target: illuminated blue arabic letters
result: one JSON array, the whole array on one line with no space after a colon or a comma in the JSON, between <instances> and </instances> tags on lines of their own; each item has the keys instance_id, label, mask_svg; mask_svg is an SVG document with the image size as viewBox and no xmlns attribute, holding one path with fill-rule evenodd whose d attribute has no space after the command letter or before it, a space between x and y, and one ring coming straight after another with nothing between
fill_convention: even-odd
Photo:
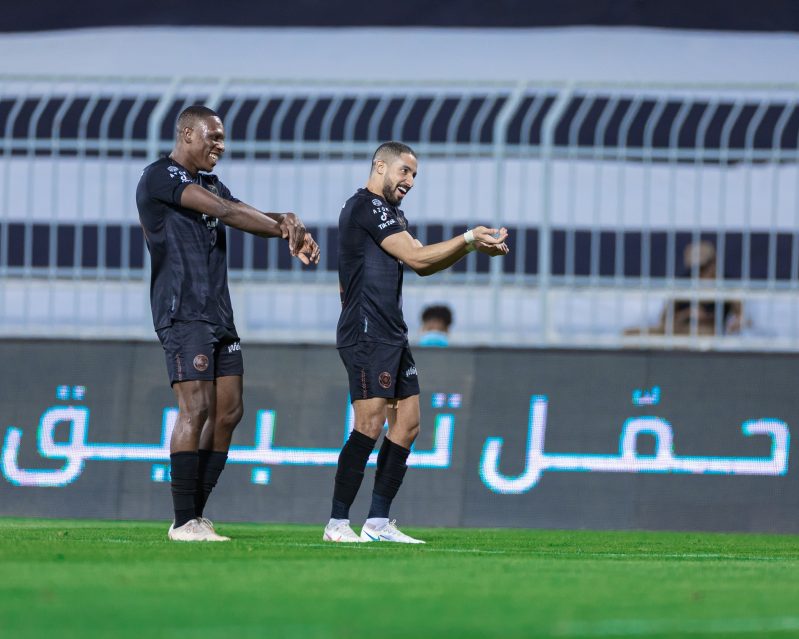
<instances>
[{"instance_id":1,"label":"illuminated blue arabic letters","mask_svg":"<svg viewBox=\"0 0 799 639\"><path fill-rule=\"evenodd\" d=\"M632 392L632 399L633 405L640 406L653 406L658 404L660 400L660 386L654 386L651 390L647 391L646 389L637 389Z\"/></svg>"},{"instance_id":2,"label":"illuminated blue arabic letters","mask_svg":"<svg viewBox=\"0 0 799 639\"><path fill-rule=\"evenodd\" d=\"M503 438L493 437L486 440L481 458L480 473L483 483L496 492L511 494L516 494L526 492L536 485L540 478L543 468L543 448L546 425L548 401L546 396L540 395L533 395L530 402L528 438L525 470L522 474L515 477L508 477L499 471L499 462L503 445Z\"/></svg>"},{"instance_id":3,"label":"illuminated blue arabic letters","mask_svg":"<svg viewBox=\"0 0 799 639\"><path fill-rule=\"evenodd\" d=\"M2 452L2 473L11 483L21 486L65 486L79 477L87 460L98 461L130 461L153 462L149 478L156 483L170 480L170 442L179 410L174 407L164 408L162 415L161 439L159 444L135 444L91 443L87 441L89 409L84 407L66 406L55 406L46 410L41 418L38 430L39 454L46 459L64 459L66 464L60 469L26 470L19 467L18 459L22 430L10 426L7 431ZM271 477L271 466L291 465L298 466L337 466L340 448L313 448L275 446L276 411L272 410L258 410L256 416L255 442L253 446L231 446L228 458L229 463L254 464L251 475L251 483L267 485ZM409 466L429 468L446 468L450 465L454 428L454 417L450 412L436 415L433 448L429 450L412 450L407 462ZM85 386L58 386L55 394L60 400L83 399L85 395ZM461 404L461 394L441 394L441 407L458 408ZM70 424L68 441L56 442L53 434L57 425L65 422ZM354 413L349 402L344 423L344 442L348 438L354 423ZM376 462L376 451L369 460L373 466Z\"/></svg>"},{"instance_id":4,"label":"illuminated blue arabic letters","mask_svg":"<svg viewBox=\"0 0 799 639\"><path fill-rule=\"evenodd\" d=\"M525 470L518 476L507 476L498 469L503 445L503 438L493 437L486 440L480 462L480 476L485 485L494 492L506 494L520 494L528 491L538 483L544 471L579 472L677 473L775 476L787 474L790 436L787 424L780 420L767 418L745 421L740 428L745 436L764 435L771 438L771 451L769 457L676 456L673 451L673 427L664 419L652 416L631 418L625 421L620 438L618 455L545 453L544 448L548 401L545 395L533 395L531 399L528 426L528 435ZM642 434L652 435L655 440L655 455L640 455L637 451L637 439Z\"/></svg>"},{"instance_id":5,"label":"illuminated blue arabic letters","mask_svg":"<svg viewBox=\"0 0 799 639\"><path fill-rule=\"evenodd\" d=\"M2 473L10 483L22 486L64 486L76 480L82 472L86 461L151 461L168 463L153 466L151 477L154 481L168 481L169 443L177 415L177 408L168 408L163 411L161 444L157 445L123 444L100 444L87 442L90 410L86 407L64 406L54 406L46 410L40 420L38 431L38 451L44 459L65 459L66 463L63 468L52 470L22 470L17 463L22 430L12 427L7 430L2 457ZM56 427L65 422L70 423L69 441L55 442L53 434ZM82 387L74 387L71 397L82 397L86 390ZM62 386L56 393L61 397Z\"/></svg>"},{"instance_id":6,"label":"illuminated blue arabic letters","mask_svg":"<svg viewBox=\"0 0 799 639\"><path fill-rule=\"evenodd\" d=\"M47 409L40 418L37 441L39 454L45 459L63 459L65 463L61 468L53 469L25 470L19 467L18 462L19 447L23 430L12 426L7 429L3 447L2 462L2 473L10 483L20 486L62 486L72 482L81 474L84 466L86 441L89 418L89 409L84 407L66 406L54 406ZM64 443L55 442L54 433L57 426L63 423L69 423L69 440Z\"/></svg>"}]
</instances>

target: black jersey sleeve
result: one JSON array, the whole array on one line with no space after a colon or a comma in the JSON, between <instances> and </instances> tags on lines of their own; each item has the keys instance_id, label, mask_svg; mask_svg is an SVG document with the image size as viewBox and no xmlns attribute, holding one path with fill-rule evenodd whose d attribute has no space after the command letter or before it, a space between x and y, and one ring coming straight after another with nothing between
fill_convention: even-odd
<instances>
[{"instance_id":1,"label":"black jersey sleeve","mask_svg":"<svg viewBox=\"0 0 799 639\"><path fill-rule=\"evenodd\" d=\"M386 237L406 230L406 225L404 217L399 215L393 210L376 200L369 201L364 199L356 205L353 211L353 220L367 232L379 246Z\"/></svg>"},{"instance_id":2,"label":"black jersey sleeve","mask_svg":"<svg viewBox=\"0 0 799 639\"><path fill-rule=\"evenodd\" d=\"M181 197L184 190L192 181L185 170L179 170L173 165L160 163L152 166L148 171L145 180L145 184L150 198L167 204L180 206Z\"/></svg>"}]
</instances>

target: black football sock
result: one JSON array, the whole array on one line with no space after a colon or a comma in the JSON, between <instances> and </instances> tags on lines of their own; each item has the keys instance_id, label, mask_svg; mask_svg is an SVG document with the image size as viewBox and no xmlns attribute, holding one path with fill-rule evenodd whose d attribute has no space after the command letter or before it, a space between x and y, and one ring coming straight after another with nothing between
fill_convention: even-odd
<instances>
[{"instance_id":1,"label":"black football sock","mask_svg":"<svg viewBox=\"0 0 799 639\"><path fill-rule=\"evenodd\" d=\"M338 519L349 519L349 510L357 494L363 479L365 467L376 443L376 439L373 439L358 431L353 430L339 455L337 471L335 478L331 518Z\"/></svg>"},{"instance_id":2,"label":"black football sock","mask_svg":"<svg viewBox=\"0 0 799 639\"><path fill-rule=\"evenodd\" d=\"M199 457L198 452L178 452L170 455L171 465L171 488L175 517L174 527L178 528L196 517L195 503L197 488Z\"/></svg>"},{"instance_id":3,"label":"black football sock","mask_svg":"<svg viewBox=\"0 0 799 639\"><path fill-rule=\"evenodd\" d=\"M378 455L377 468L371 506L367 518L388 518L391 504L403 481L407 468L407 460L410 450L392 442L386 437L383 441Z\"/></svg>"},{"instance_id":4,"label":"black football sock","mask_svg":"<svg viewBox=\"0 0 799 639\"><path fill-rule=\"evenodd\" d=\"M228 456L227 452L212 451L202 449L198 451L199 455L199 466L197 488L195 500L195 507L196 517L202 517L204 509L210 494L216 485L221 474L225 466Z\"/></svg>"}]
</instances>

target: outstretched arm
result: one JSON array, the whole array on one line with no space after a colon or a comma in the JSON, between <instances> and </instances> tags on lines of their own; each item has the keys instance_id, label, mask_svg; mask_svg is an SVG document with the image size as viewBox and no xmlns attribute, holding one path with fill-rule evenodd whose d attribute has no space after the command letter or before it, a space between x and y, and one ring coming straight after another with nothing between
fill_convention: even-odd
<instances>
[{"instance_id":1,"label":"outstretched arm","mask_svg":"<svg viewBox=\"0 0 799 639\"><path fill-rule=\"evenodd\" d=\"M424 276L433 274L449 267L475 249L490 255L505 255L509 251L505 241L508 235L506 229L493 229L479 226L466 233L440 243L423 246L406 231L396 233L385 238L380 245L389 254L405 263L418 274Z\"/></svg>"},{"instance_id":2,"label":"outstretched arm","mask_svg":"<svg viewBox=\"0 0 799 639\"><path fill-rule=\"evenodd\" d=\"M243 202L236 202L222 198L195 184L188 184L181 194L181 206L221 220L227 225L261 237L281 237L288 240L291 255L297 257L306 264L319 262L319 249L312 237L306 230L299 217L292 213L279 214L262 212Z\"/></svg>"}]
</instances>

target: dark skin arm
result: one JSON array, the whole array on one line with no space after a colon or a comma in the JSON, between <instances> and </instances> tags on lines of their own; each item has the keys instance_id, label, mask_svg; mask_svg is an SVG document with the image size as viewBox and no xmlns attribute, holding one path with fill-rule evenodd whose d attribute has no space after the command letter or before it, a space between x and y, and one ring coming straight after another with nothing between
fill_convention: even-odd
<instances>
[{"instance_id":1,"label":"dark skin arm","mask_svg":"<svg viewBox=\"0 0 799 639\"><path fill-rule=\"evenodd\" d=\"M235 202L221 198L196 184L189 184L183 191L181 197L181 206L221 220L227 225L261 237L282 237L288 241L291 254L307 265L311 263L317 264L319 260L319 249L311 234L307 232L299 217L292 213L279 214L275 213L264 213L243 202Z\"/></svg>"}]
</instances>

